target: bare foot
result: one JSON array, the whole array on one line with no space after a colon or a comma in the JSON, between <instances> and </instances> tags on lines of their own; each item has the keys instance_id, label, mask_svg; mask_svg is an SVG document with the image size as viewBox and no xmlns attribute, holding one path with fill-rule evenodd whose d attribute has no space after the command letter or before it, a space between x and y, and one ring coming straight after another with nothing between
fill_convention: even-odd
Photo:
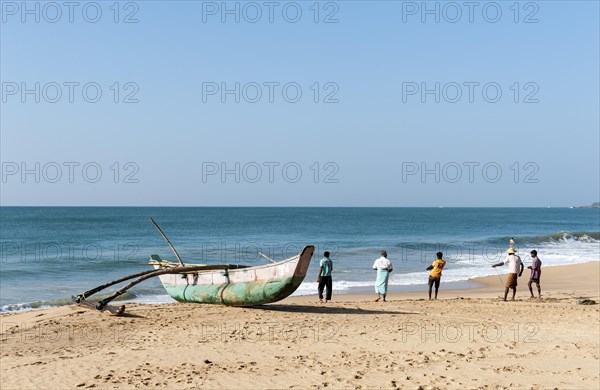
<instances>
[{"instance_id":1,"label":"bare foot","mask_svg":"<svg viewBox=\"0 0 600 390\"><path fill-rule=\"evenodd\" d=\"M380 299L381 298L377 298L374 302L378 302Z\"/></svg>"}]
</instances>

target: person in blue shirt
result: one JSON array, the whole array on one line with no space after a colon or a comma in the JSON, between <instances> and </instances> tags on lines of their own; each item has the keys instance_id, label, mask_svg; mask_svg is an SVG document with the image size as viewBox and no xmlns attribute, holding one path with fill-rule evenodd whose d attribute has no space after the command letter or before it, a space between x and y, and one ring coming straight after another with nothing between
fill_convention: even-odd
<instances>
[{"instance_id":1,"label":"person in blue shirt","mask_svg":"<svg viewBox=\"0 0 600 390\"><path fill-rule=\"evenodd\" d=\"M317 280L318 284L318 288L319 298L320 302L323 302L323 292L326 287L326 295L325 302L330 301L332 294L332 278L331 274L333 266L329 251L324 251L324 258L320 260L320 264L319 275Z\"/></svg>"}]
</instances>

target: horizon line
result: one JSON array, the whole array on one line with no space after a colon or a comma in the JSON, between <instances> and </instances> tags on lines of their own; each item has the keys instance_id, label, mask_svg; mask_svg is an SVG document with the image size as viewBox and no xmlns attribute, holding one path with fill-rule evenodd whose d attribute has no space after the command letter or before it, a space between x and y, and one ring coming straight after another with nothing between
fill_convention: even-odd
<instances>
[{"instance_id":1,"label":"horizon line","mask_svg":"<svg viewBox=\"0 0 600 390\"><path fill-rule=\"evenodd\" d=\"M57 207L80 208L108 208L112 207L119 208L595 208L590 205L578 206L372 206L374 205L366 206L286 206L282 205L268 206L264 206L248 205L250 206L230 205L0 205L0 208L5 207Z\"/></svg>"}]
</instances>

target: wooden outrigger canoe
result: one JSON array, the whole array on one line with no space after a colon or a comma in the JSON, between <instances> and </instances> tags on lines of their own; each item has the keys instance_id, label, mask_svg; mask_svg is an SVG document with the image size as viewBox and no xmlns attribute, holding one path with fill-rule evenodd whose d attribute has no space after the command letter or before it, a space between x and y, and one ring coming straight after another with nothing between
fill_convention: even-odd
<instances>
[{"instance_id":1,"label":"wooden outrigger canoe","mask_svg":"<svg viewBox=\"0 0 600 390\"><path fill-rule=\"evenodd\" d=\"M158 276L167 292L171 297L180 302L192 302L208 304L221 304L229 306L252 306L275 302L283 299L290 295L297 289L304 279L314 251L314 245L306 246L300 254L277 263L258 252L274 264L254 267L234 264L203 265L199 264L184 264L176 249L155 221L151 217L150 220L172 249L179 263L162 261L158 255L152 255L149 263L154 269L126 276L99 286L72 297L74 302L81 306L102 311L107 311L114 315L122 315L126 306L115 307L107 304L134 286L150 278ZM109 287L131 279L135 279L109 296L96 302L88 301L87 298L96 293Z\"/></svg>"},{"instance_id":2,"label":"wooden outrigger canoe","mask_svg":"<svg viewBox=\"0 0 600 390\"><path fill-rule=\"evenodd\" d=\"M102 311L107 311L114 315L120 315L125 311L125 306L114 307L107 304L122 294L132 287L150 278L158 276L167 292L171 297L180 302L192 302L208 304L221 304L229 306L252 306L275 302L283 299L290 295L297 289L304 279L314 251L314 246L310 245L305 247L301 253L291 258L271 264L256 267L233 264L224 264L206 265L190 264L184 265L160 260L159 256L153 255L150 264L154 269L123 277L79 294L72 300L81 306ZM136 279L108 297L96 302L88 301L87 298L106 288L131 279Z\"/></svg>"},{"instance_id":3,"label":"wooden outrigger canoe","mask_svg":"<svg viewBox=\"0 0 600 390\"><path fill-rule=\"evenodd\" d=\"M292 294L300 285L304 279L314 251L314 246L306 246L301 253L288 259L271 264L253 267L232 265L224 267L224 269L192 271L189 272L159 275L162 285L171 297L180 302L191 302L209 304L221 304L229 306L252 306L270 303L282 300ZM164 270L171 269L176 270L201 265L189 264L182 268L180 264L163 261L151 260L150 264L157 270Z\"/></svg>"}]
</instances>

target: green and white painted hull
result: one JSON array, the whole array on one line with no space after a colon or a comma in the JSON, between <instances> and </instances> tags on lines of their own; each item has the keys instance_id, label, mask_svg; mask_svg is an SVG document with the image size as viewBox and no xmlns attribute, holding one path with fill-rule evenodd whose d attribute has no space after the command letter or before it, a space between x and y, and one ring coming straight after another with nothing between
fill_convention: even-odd
<instances>
[{"instance_id":1,"label":"green and white painted hull","mask_svg":"<svg viewBox=\"0 0 600 390\"><path fill-rule=\"evenodd\" d=\"M314 246L306 246L300 254L282 261L262 266L201 271L181 274L159 275L161 282L169 295L176 300L182 302L192 302L208 304L221 304L229 306L252 306L275 302L284 299L290 295L297 289L304 279L314 251ZM150 262L156 269L168 267L178 267L176 263L162 262ZM187 267L194 264L186 264Z\"/></svg>"}]
</instances>

